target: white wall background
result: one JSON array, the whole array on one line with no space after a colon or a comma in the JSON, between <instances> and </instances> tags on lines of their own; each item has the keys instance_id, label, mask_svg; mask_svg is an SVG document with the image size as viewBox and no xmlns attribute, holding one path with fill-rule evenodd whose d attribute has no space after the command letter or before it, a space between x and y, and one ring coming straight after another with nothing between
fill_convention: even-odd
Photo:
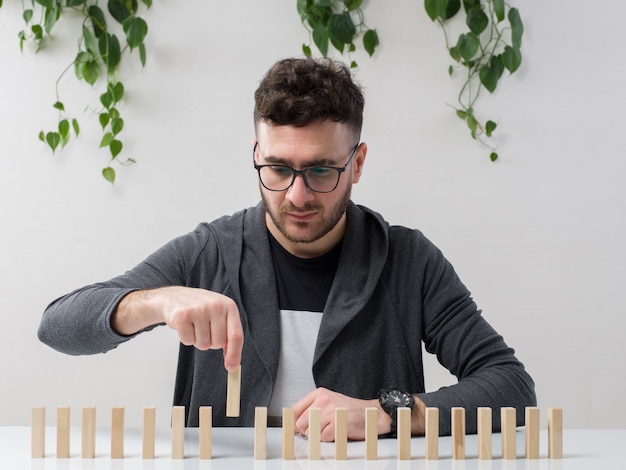
<instances>
[{"instance_id":1,"label":"white wall background","mask_svg":"<svg viewBox=\"0 0 626 470\"><path fill-rule=\"evenodd\" d=\"M427 18L420 0L371 1L366 3L366 22L377 29L383 43L373 59L358 55L358 78L366 90L366 122L363 138L370 146L363 180L355 188L353 199L383 212L390 222L420 228L447 254L491 322L514 348L536 381L540 407L564 406L567 427L625 427L625 330L626 153L623 138L626 121L624 2L601 0L587 6L565 0L517 2L525 24L522 70L504 81L493 98L485 96L479 110L500 122L499 163L489 163L486 150L471 141L463 125L446 105L455 101L459 83L447 78L448 59L440 29ZM176 334L163 327L102 356L66 357L39 343L35 335L41 313L50 301L76 287L111 277L127 269L173 237L193 229L196 224L257 203L256 176L250 164L253 92L262 74L277 58L300 54L300 44L307 39L292 1L222 2L159 0L145 16L150 26L147 67L131 66L122 73L128 105L123 107L125 155L134 157L139 164L118 170L118 181L113 187L99 176L109 152L96 150L100 137L95 117L82 107L97 94L69 74L61 83L62 99L83 125L80 138L54 157L37 139L38 130L56 125L54 83L73 55L61 60L55 50L67 41L59 24L50 53L19 52L17 33L22 28L19 2L5 2L0 11L0 345L0 425L28 425L32 405L47 405L51 420L56 405L71 405L78 424L80 406L98 405L103 422L111 406L127 406L127 423L138 426L142 406L156 405L159 422L168 424L177 350ZM431 361L426 385L432 389L451 379Z\"/></svg>"}]
</instances>

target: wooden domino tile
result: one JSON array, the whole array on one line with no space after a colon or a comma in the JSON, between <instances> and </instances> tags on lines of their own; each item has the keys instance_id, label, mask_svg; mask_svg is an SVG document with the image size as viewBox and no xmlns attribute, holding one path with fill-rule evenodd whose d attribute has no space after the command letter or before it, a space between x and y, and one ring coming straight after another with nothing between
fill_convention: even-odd
<instances>
[{"instance_id":1,"label":"wooden domino tile","mask_svg":"<svg viewBox=\"0 0 626 470\"><path fill-rule=\"evenodd\" d=\"M556 408L552 407L548 409L548 457L551 459L563 459L563 412L562 408Z\"/></svg>"},{"instance_id":2,"label":"wooden domino tile","mask_svg":"<svg viewBox=\"0 0 626 470\"><path fill-rule=\"evenodd\" d=\"M411 408L402 407L397 409L397 430L398 452L398 460L411 460Z\"/></svg>"},{"instance_id":3,"label":"wooden domino tile","mask_svg":"<svg viewBox=\"0 0 626 470\"><path fill-rule=\"evenodd\" d=\"M465 460L465 426L466 420L464 408L456 407L451 408L452 434L452 456L453 460Z\"/></svg>"},{"instance_id":4,"label":"wooden domino tile","mask_svg":"<svg viewBox=\"0 0 626 470\"><path fill-rule=\"evenodd\" d=\"M241 375L241 366L239 366L234 370L228 372L227 391L226 416L229 417L238 417L240 414L240 397Z\"/></svg>"},{"instance_id":5,"label":"wooden domino tile","mask_svg":"<svg viewBox=\"0 0 626 470\"><path fill-rule=\"evenodd\" d=\"M144 407L142 419L142 459L155 459L155 448L156 426L156 411L155 407Z\"/></svg>"},{"instance_id":6,"label":"wooden domino tile","mask_svg":"<svg viewBox=\"0 0 626 470\"><path fill-rule=\"evenodd\" d=\"M285 407L282 411L282 456L283 460L295 460L294 441L295 417L293 409Z\"/></svg>"},{"instance_id":7,"label":"wooden domino tile","mask_svg":"<svg viewBox=\"0 0 626 470\"><path fill-rule=\"evenodd\" d=\"M203 460L212 458L212 406L203 406L199 408L199 458Z\"/></svg>"},{"instance_id":8,"label":"wooden domino tile","mask_svg":"<svg viewBox=\"0 0 626 470\"><path fill-rule=\"evenodd\" d=\"M82 408L82 431L81 454L82 459L91 459L95 458L96 421L96 408L92 406Z\"/></svg>"},{"instance_id":9,"label":"wooden domino tile","mask_svg":"<svg viewBox=\"0 0 626 470\"><path fill-rule=\"evenodd\" d=\"M46 414L46 409L42 406L38 406L32 408L31 437L31 458L45 458L45 436Z\"/></svg>"},{"instance_id":10,"label":"wooden domino tile","mask_svg":"<svg viewBox=\"0 0 626 470\"><path fill-rule=\"evenodd\" d=\"M125 411L124 407L112 407L111 430L111 459L124 459L124 421Z\"/></svg>"},{"instance_id":11,"label":"wooden domino tile","mask_svg":"<svg viewBox=\"0 0 626 470\"><path fill-rule=\"evenodd\" d=\"M516 409L511 407L501 408L501 429L502 451L502 459L510 460L517 458L516 451Z\"/></svg>"},{"instance_id":12,"label":"wooden domino tile","mask_svg":"<svg viewBox=\"0 0 626 470\"><path fill-rule=\"evenodd\" d=\"M483 407L479 407L477 410L477 423L478 445L478 460L492 460L492 412L491 408Z\"/></svg>"},{"instance_id":13,"label":"wooden domino tile","mask_svg":"<svg viewBox=\"0 0 626 470\"><path fill-rule=\"evenodd\" d=\"M365 409L365 460L377 460L378 456L378 432L377 427L378 409L374 407L369 407Z\"/></svg>"},{"instance_id":14,"label":"wooden domino tile","mask_svg":"<svg viewBox=\"0 0 626 470\"><path fill-rule=\"evenodd\" d=\"M184 439L185 417L185 406L174 406L172 409L171 450L171 459L184 459Z\"/></svg>"},{"instance_id":15,"label":"wooden domino tile","mask_svg":"<svg viewBox=\"0 0 626 470\"><path fill-rule=\"evenodd\" d=\"M57 449L56 456L60 459L70 457L70 406L59 406L57 409Z\"/></svg>"},{"instance_id":16,"label":"wooden domino tile","mask_svg":"<svg viewBox=\"0 0 626 470\"><path fill-rule=\"evenodd\" d=\"M425 413L425 447L426 445L425 456L426 460L437 460L439 457L438 453L439 425L439 411L437 408L427 407Z\"/></svg>"},{"instance_id":17,"label":"wooden domino tile","mask_svg":"<svg viewBox=\"0 0 626 470\"><path fill-rule=\"evenodd\" d=\"M267 456L267 407L256 407L255 410L254 444L254 460L266 460Z\"/></svg>"},{"instance_id":18,"label":"wooden domino tile","mask_svg":"<svg viewBox=\"0 0 626 470\"><path fill-rule=\"evenodd\" d=\"M309 415L308 441L309 445L309 460L321 460L321 408L309 408Z\"/></svg>"},{"instance_id":19,"label":"wooden domino tile","mask_svg":"<svg viewBox=\"0 0 626 470\"><path fill-rule=\"evenodd\" d=\"M348 410L345 408L337 408L335 411L335 460L347 460L348 428L347 420L348 416Z\"/></svg>"},{"instance_id":20,"label":"wooden domino tile","mask_svg":"<svg viewBox=\"0 0 626 470\"><path fill-rule=\"evenodd\" d=\"M527 459L539 459L539 448L540 438L539 434L540 428L540 410L536 407L527 407L525 410L525 455Z\"/></svg>"}]
</instances>

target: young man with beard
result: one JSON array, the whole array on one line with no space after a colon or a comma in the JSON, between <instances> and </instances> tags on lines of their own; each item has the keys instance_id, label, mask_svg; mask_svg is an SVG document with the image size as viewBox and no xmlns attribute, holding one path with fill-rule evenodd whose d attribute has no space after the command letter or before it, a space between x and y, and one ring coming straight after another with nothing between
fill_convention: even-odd
<instances>
[{"instance_id":1,"label":"young man with beard","mask_svg":"<svg viewBox=\"0 0 626 470\"><path fill-rule=\"evenodd\" d=\"M54 348L73 355L104 352L139 334L163 323L177 331L181 343L173 404L186 406L188 426L197 426L199 406L212 405L215 426L253 426L255 406L268 406L271 421L277 421L283 407L293 407L296 417L295 431L307 435L309 408L321 407L323 441L334 439L334 412L337 407L348 408L348 438L364 439L364 408L377 406L379 435L394 434L396 406L412 407L412 434L424 433L424 407L439 407L441 434L450 433L450 407L461 406L467 410L467 432L476 432L476 407L516 406L519 424L523 423L525 407L537 404L532 380L512 351L481 315L470 295L440 251L417 230L387 224L380 214L351 202L351 188L362 176L368 145L360 141L364 97L345 65L333 60L285 59L272 66L255 92L253 164L258 173L262 204L196 227L195 231L171 241L127 273L109 281L88 286L55 300L45 311L39 330L40 339ZM422 343L458 378L458 384L435 391L425 392L422 361ZM232 419L225 416L227 371L242 365L241 416ZM493 413L494 427L499 428L499 413Z\"/></svg>"}]
</instances>

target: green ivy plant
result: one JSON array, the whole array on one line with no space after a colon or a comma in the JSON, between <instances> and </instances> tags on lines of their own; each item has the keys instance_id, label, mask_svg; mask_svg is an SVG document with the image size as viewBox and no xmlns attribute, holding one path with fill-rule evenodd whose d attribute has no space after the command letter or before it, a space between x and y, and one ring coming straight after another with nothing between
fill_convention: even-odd
<instances>
[{"instance_id":1,"label":"green ivy plant","mask_svg":"<svg viewBox=\"0 0 626 470\"><path fill-rule=\"evenodd\" d=\"M124 84L119 78L119 70L123 58L136 51L142 66L146 63L146 49L144 41L148 32L148 26L145 20L138 15L138 0L108 0L105 7L97 0L24 0L23 17L25 28L19 32L20 49L28 42L34 43L36 52L40 50L50 36L56 24L70 11L83 17L78 35L77 49L70 63L57 80L56 97L53 107L58 113L58 125L54 130L39 132L39 139L50 147L53 153L59 147L63 148L69 141L73 130L75 136L79 136L80 128L78 120L68 115L65 105L59 95L59 82L69 70L73 69L76 77L92 86L99 86L102 91L97 105L92 108L98 115L103 135L99 146L110 150L110 160L102 172L103 177L112 184L115 180L116 172L111 163L116 162L125 165L136 162L131 158L119 159L124 145L120 137L125 124L118 108L124 96ZM140 0L149 9L153 0Z\"/></svg>"},{"instance_id":2,"label":"green ivy plant","mask_svg":"<svg viewBox=\"0 0 626 470\"><path fill-rule=\"evenodd\" d=\"M483 88L493 94L506 69L511 75L518 69L522 61L521 47L523 24L518 10L509 6L502 0L434 0L424 0L424 8L430 19L438 23L443 28L446 47L455 63L447 71L452 78L459 70L464 78L458 98L458 106L454 106L456 115L464 121L469 129L471 137L489 148L491 162L499 158L496 149L485 139L490 139L498 126L494 120L481 121L477 116L476 104ZM340 53L356 51L355 39L362 35L364 48L371 57L379 43L377 32L364 24L364 17L361 7L363 0L297 0L297 8L303 23L309 32L311 40L323 56L327 56L329 41ZM462 10L467 30L461 33L452 45L449 32L451 20ZM311 46L306 43L303 47L304 55L311 56ZM351 60L351 67L357 67L356 63Z\"/></svg>"},{"instance_id":3,"label":"green ivy plant","mask_svg":"<svg viewBox=\"0 0 626 470\"><path fill-rule=\"evenodd\" d=\"M377 32L365 25L363 13L361 7L363 0L297 0L297 9L303 24L308 31L311 40L325 58L327 56L330 42L340 53L349 53L356 51L355 39L362 36L362 42L364 48L371 57L379 43ZM309 58L312 54L310 44L303 44L302 51ZM359 66L355 61L351 61L352 68Z\"/></svg>"}]
</instances>

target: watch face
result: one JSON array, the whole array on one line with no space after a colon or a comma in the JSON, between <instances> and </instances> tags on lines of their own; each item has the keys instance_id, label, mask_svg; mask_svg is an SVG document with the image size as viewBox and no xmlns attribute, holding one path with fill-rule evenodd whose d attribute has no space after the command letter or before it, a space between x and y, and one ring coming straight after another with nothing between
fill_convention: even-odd
<instances>
[{"instance_id":1,"label":"watch face","mask_svg":"<svg viewBox=\"0 0 626 470\"><path fill-rule=\"evenodd\" d=\"M389 389L384 391L381 395L381 404L386 412L393 412L396 408L403 407L407 407L412 408L414 404L414 399L412 395L403 391L394 389Z\"/></svg>"}]
</instances>

